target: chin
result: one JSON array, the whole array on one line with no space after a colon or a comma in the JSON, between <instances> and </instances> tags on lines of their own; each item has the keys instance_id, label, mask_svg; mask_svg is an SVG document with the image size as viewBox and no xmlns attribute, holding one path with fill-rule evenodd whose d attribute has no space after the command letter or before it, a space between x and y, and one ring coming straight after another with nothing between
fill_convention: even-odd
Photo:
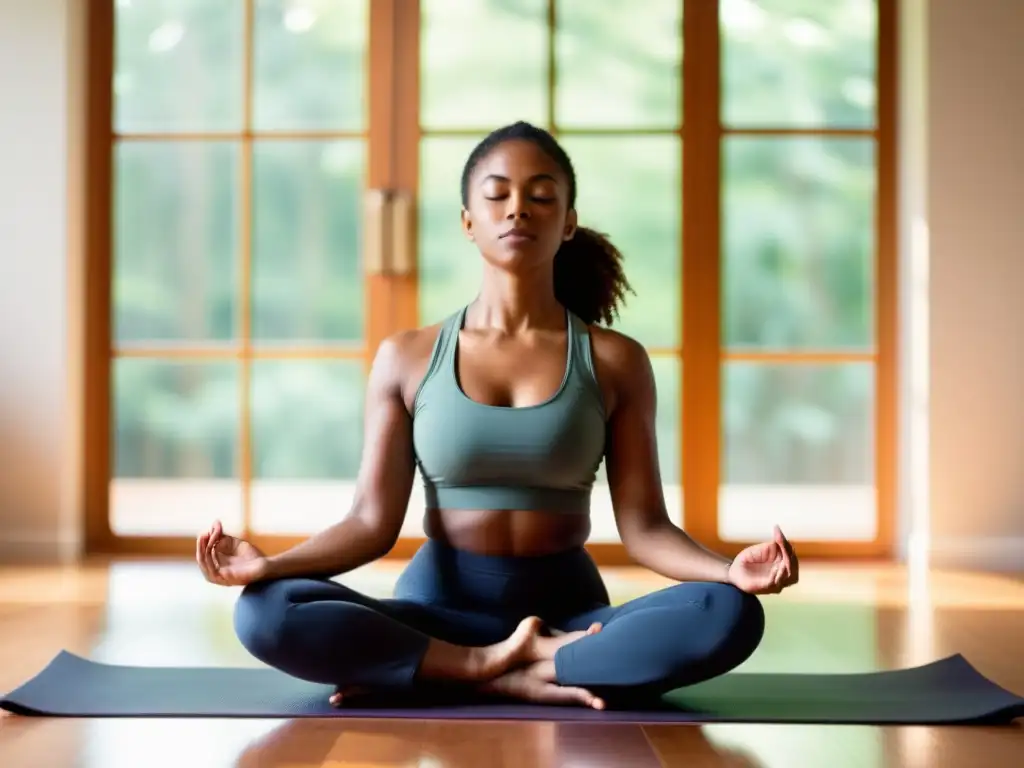
<instances>
[{"instance_id":1,"label":"chin","mask_svg":"<svg viewBox=\"0 0 1024 768\"><path fill-rule=\"evenodd\" d=\"M550 269L554 257L542 243L534 242L511 244L499 241L494 249L485 254L485 258L488 263L497 268L515 274L527 274L540 269Z\"/></svg>"}]
</instances>

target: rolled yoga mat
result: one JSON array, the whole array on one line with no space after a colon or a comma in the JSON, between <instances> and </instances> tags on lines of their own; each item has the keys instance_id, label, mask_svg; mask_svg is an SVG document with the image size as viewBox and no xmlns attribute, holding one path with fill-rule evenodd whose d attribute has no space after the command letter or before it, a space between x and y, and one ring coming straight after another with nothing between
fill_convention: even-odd
<instances>
[{"instance_id":1,"label":"rolled yoga mat","mask_svg":"<svg viewBox=\"0 0 1024 768\"><path fill-rule=\"evenodd\" d=\"M0 707L17 714L38 716L268 718L327 717L561 721L570 722L667 723L752 722L763 723L896 724L1004 724L1024 715L1024 700L982 676L963 656L954 655L920 667L858 674L767 674L738 672L667 694L659 701L639 709L597 711L575 706L548 706L491 701L414 701L406 695L387 701L353 700L353 706L333 709L328 702L332 687L300 681L268 668L195 668L126 666L97 663L62 650L40 673L0 700Z\"/></svg>"}]
</instances>

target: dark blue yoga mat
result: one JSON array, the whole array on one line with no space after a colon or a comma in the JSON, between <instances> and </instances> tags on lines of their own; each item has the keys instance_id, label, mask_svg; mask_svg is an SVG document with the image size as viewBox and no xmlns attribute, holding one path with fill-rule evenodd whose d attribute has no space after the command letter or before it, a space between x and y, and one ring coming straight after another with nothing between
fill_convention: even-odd
<instances>
[{"instance_id":1,"label":"dark blue yoga mat","mask_svg":"<svg viewBox=\"0 0 1024 768\"><path fill-rule=\"evenodd\" d=\"M595 710L566 706L544 706L498 702L415 702L406 698L335 709L326 702L333 688L301 681L267 668L194 668L121 666L94 662L62 651L40 673L0 700L2 708L21 715L89 717L154 717L269 718L330 717L573 721L577 722L670 723L733 722L864 724L1004 724L1024 715L1024 700L983 677L963 656L955 655L920 667L858 674L748 674L739 672L668 694L661 701L642 708Z\"/></svg>"}]
</instances>

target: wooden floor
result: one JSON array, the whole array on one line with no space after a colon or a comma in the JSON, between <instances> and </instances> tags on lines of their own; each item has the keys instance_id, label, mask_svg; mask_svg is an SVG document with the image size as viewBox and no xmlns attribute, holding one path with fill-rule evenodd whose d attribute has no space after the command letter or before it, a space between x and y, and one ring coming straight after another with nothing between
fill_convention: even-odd
<instances>
[{"instance_id":1,"label":"wooden floor","mask_svg":"<svg viewBox=\"0 0 1024 768\"><path fill-rule=\"evenodd\" d=\"M353 768L482 766L488 768L715 766L743 767L924 768L1024 766L1024 723L1008 728L896 728L739 725L653 727L572 725L543 722L481 723L368 720L87 720L22 718L0 715L0 767L9 768L184 766L188 768L269 766ZM767 598L768 628L765 643L743 669L750 671L860 671L922 663L952 653L963 652L982 672L1009 689L1024 694L1024 580L968 574L933 573L918 579L899 567L805 565L800 585L781 597ZM61 648L113 663L208 665L252 663L231 634L231 607L236 591L207 585L190 563L118 561L71 568L0 567L0 690L9 690L36 672ZM635 569L605 570L613 600L624 600L661 586L665 583ZM344 582L381 597L389 592L400 564L378 564L349 575Z\"/></svg>"}]
</instances>

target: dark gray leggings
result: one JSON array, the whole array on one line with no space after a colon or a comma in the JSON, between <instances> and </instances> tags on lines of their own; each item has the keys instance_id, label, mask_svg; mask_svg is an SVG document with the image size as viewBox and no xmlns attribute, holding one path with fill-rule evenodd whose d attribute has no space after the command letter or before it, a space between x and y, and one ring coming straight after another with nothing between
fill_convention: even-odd
<instances>
[{"instance_id":1,"label":"dark gray leggings","mask_svg":"<svg viewBox=\"0 0 1024 768\"><path fill-rule=\"evenodd\" d=\"M554 660L559 684L586 687L600 696L621 693L656 694L721 675L745 661L759 645L764 631L764 614L759 599L723 583L679 583L613 608L596 566L583 549L537 558L490 557L456 550L428 540L400 576L393 599L374 599L328 579L290 578L261 582L245 587L235 609L235 629L242 644L255 658L292 676L317 683L382 690L409 688L416 683L417 670L431 637L462 645L488 645L508 637L523 617L539 616L548 627L564 631L584 630L594 622L602 622L603 631L560 647Z\"/></svg>"}]
</instances>

